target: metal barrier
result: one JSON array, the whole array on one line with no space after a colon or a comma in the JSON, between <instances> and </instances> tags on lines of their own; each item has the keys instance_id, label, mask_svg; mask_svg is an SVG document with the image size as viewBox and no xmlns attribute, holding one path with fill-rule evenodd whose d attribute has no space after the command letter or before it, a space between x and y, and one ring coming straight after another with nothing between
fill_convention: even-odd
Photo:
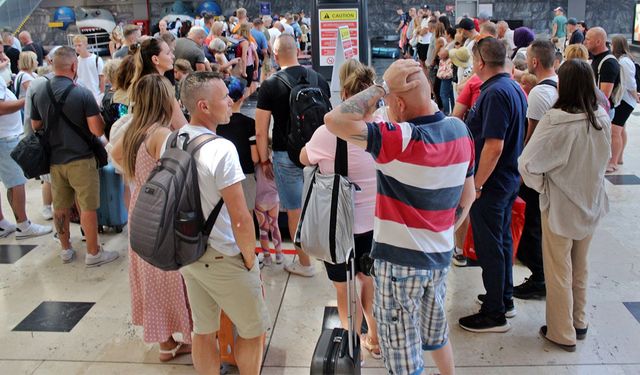
<instances>
[{"instance_id":1,"label":"metal barrier","mask_svg":"<svg viewBox=\"0 0 640 375\"><path fill-rule=\"evenodd\" d=\"M0 28L7 29L13 32L18 32L32 13L40 4L43 0L6 0L2 1L0 0Z\"/></svg>"}]
</instances>

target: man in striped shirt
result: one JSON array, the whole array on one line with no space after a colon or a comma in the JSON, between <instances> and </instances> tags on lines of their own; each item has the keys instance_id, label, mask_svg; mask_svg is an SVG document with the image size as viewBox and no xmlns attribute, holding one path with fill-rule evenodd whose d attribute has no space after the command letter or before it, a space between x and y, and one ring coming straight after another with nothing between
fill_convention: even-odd
<instances>
[{"instance_id":1,"label":"man in striped shirt","mask_svg":"<svg viewBox=\"0 0 640 375\"><path fill-rule=\"evenodd\" d=\"M467 127L459 119L446 117L431 104L431 89L419 63L412 60L398 60L384 73L384 84L375 85L348 99L325 116L326 126L333 134L370 152L374 159L377 171L377 190L373 248L371 254L375 261L375 315L379 325L379 338L386 368L393 374L418 374L424 370L423 350L430 351L441 374L452 374L454 370L453 352L448 339L448 328L444 305L447 275L454 246L453 234L455 228L464 219L474 199L474 144ZM383 96L388 104L389 116L393 122L367 123L363 119L376 109L376 104Z\"/></svg>"}]
</instances>

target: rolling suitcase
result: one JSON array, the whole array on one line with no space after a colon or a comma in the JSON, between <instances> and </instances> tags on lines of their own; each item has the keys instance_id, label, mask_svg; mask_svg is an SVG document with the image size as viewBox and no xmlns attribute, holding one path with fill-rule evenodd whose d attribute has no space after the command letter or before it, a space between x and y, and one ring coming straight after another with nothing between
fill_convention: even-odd
<instances>
[{"instance_id":1,"label":"rolling suitcase","mask_svg":"<svg viewBox=\"0 0 640 375\"><path fill-rule=\"evenodd\" d=\"M110 163L99 170L100 184L100 206L97 212L99 229L100 234L104 231L104 227L111 227L118 233L122 232L124 225L126 225L128 217L124 201L124 185L122 176L117 174L112 164Z\"/></svg>"},{"instance_id":2,"label":"rolling suitcase","mask_svg":"<svg viewBox=\"0 0 640 375\"><path fill-rule=\"evenodd\" d=\"M329 375L334 374L361 374L360 349L360 341L355 331L356 292L355 281L355 270L353 256L350 256L347 265L347 285L348 313L348 330L341 328L323 329L314 351L310 369L310 375L316 375L325 374Z\"/></svg>"}]
</instances>

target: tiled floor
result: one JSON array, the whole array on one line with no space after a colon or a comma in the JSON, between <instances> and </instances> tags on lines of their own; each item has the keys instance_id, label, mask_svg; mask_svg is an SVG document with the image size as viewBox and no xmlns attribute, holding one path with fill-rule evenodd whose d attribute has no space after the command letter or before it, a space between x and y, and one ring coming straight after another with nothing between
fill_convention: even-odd
<instances>
[{"instance_id":1,"label":"tiled floor","mask_svg":"<svg viewBox=\"0 0 640 375\"><path fill-rule=\"evenodd\" d=\"M72 227L73 245L78 250L78 259L64 266L57 256L58 246L52 236L16 242L13 236L0 241L0 374L194 374L189 355L168 364L159 364L157 346L143 344L140 328L131 325L126 244L127 234L108 233L100 237L106 248L119 251L122 257L114 263L89 270L83 265L84 249L78 227ZM483 292L479 267L454 268L449 277L447 307L456 362L459 374L618 374L623 375L640 374L640 254L636 245L640 242L640 186L607 184L611 209L596 231L591 248L588 315L590 322L588 339L579 343L576 353L566 353L547 344L536 333L544 322L545 303L541 301L517 301L518 316L511 320L513 329L504 334L474 334L463 331L456 324L458 318L476 310L474 295ZM335 304L335 294L319 262L318 273L313 279L290 276L277 265L262 270L271 323L267 343L263 374L307 375L311 356L321 329L325 306ZM628 123L629 143L620 175L640 175L640 118L633 116ZM28 187L28 211L34 221L39 222L40 195L38 182L29 182ZM55 317L35 322L46 323L44 329L32 330L22 321L35 311L49 311ZM367 357L363 374L385 374L382 363ZM95 303L82 309L51 308L54 302ZM80 319L75 326L71 324L60 332L46 332L47 328L69 322L73 318ZM519 284L528 274L522 266L516 264L514 281ZM1 197L5 216L12 216L6 199ZM36 248L8 247L3 245L32 245ZM29 328L22 332L15 327ZM434 365L426 355L427 364Z\"/></svg>"}]
</instances>

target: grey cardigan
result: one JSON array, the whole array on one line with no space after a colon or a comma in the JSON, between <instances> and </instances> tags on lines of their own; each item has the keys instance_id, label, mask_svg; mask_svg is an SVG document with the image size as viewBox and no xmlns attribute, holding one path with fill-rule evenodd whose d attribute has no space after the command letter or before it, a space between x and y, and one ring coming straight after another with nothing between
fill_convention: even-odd
<instances>
[{"instance_id":1,"label":"grey cardigan","mask_svg":"<svg viewBox=\"0 0 640 375\"><path fill-rule=\"evenodd\" d=\"M548 211L550 228L557 234L571 239L580 240L593 233L598 222L609 210L608 198L605 189L604 176L607 164L611 154L611 123L605 110L600 107L596 113L596 121L603 129L599 131L586 121L586 114L572 114L553 108L541 119L533 135L518 160L518 168L526 185L540 193L540 211Z\"/></svg>"}]
</instances>

